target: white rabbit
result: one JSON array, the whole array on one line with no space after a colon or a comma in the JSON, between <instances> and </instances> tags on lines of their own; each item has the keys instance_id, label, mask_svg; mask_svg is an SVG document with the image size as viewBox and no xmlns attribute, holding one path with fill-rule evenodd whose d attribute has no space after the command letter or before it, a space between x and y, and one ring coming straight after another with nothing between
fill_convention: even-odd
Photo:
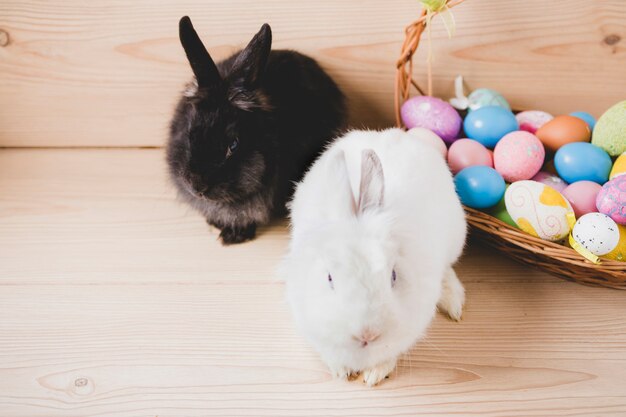
<instances>
[{"instance_id":1,"label":"white rabbit","mask_svg":"<svg viewBox=\"0 0 626 417\"><path fill-rule=\"evenodd\" d=\"M460 320L465 297L463 288L452 267L464 248L466 233L465 214L455 191L451 174L441 153L433 146L400 129L389 129L382 131L352 131L335 141L314 164L298 186L291 204L292 238L288 254L281 267L281 273L286 281L287 297L297 325L337 378L345 378L361 373L365 384L375 385L391 373L395 367L398 356L412 347L424 334L438 307L455 320Z\"/></svg>"}]
</instances>

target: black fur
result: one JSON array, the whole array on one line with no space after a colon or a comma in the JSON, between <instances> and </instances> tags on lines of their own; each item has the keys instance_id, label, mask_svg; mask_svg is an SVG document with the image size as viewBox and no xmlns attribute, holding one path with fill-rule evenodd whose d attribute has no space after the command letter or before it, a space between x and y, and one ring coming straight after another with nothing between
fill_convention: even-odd
<instances>
[{"instance_id":1,"label":"black fur","mask_svg":"<svg viewBox=\"0 0 626 417\"><path fill-rule=\"evenodd\" d=\"M220 238L225 245L254 239L257 224L265 224L272 216L285 214L285 204L293 191L293 186L330 140L343 128L346 118L345 99L338 87L313 59L293 51L271 51L271 29L266 23L244 49L223 61L215 64L196 33L187 16L180 20L180 38L195 75L179 102L171 123L167 154L170 174L182 197L207 218L207 222L221 230Z\"/></svg>"}]
</instances>

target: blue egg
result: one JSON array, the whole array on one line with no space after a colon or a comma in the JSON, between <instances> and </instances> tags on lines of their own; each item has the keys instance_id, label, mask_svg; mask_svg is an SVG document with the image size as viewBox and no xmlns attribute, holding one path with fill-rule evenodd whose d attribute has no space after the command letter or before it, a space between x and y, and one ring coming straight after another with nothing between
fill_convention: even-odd
<instances>
[{"instance_id":1,"label":"blue egg","mask_svg":"<svg viewBox=\"0 0 626 417\"><path fill-rule=\"evenodd\" d=\"M454 180L457 193L462 203L467 206L474 208L481 209L491 207L497 204L503 198L505 191L505 182L503 178L495 169L485 166L470 166L462 170L455 176Z\"/></svg>"},{"instance_id":2,"label":"blue egg","mask_svg":"<svg viewBox=\"0 0 626 417\"><path fill-rule=\"evenodd\" d=\"M583 120L588 124L589 128L593 131L594 127L595 127L596 121L594 117L590 114L586 112L580 111L576 111L578 112L573 112L569 114L572 116L577 117Z\"/></svg>"},{"instance_id":3,"label":"blue egg","mask_svg":"<svg viewBox=\"0 0 626 417\"><path fill-rule=\"evenodd\" d=\"M494 106L485 106L471 112L465 118L463 126L467 137L477 141L489 148L494 148L497 143L502 137L511 132L519 129L518 123L513 113L509 110L502 107Z\"/></svg>"},{"instance_id":4,"label":"blue egg","mask_svg":"<svg viewBox=\"0 0 626 417\"><path fill-rule=\"evenodd\" d=\"M608 181L609 174L612 166L612 161L608 153L601 148L590 143L584 142L574 142L565 145L558 149L554 158L554 165L560 177L569 183L585 180L603 184Z\"/></svg>"}]
</instances>

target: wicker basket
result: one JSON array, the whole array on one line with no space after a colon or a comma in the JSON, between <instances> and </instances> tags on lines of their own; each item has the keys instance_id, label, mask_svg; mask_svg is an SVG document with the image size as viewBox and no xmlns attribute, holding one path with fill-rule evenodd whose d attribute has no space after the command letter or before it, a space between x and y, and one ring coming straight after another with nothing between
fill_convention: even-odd
<instances>
[{"instance_id":1,"label":"wicker basket","mask_svg":"<svg viewBox=\"0 0 626 417\"><path fill-rule=\"evenodd\" d=\"M618 289L626 289L626 262L604 259L598 264L592 263L569 247L537 238L511 226L490 215L471 208L465 207L472 235L494 248L505 253L510 257L525 264L538 268L561 278L587 285L600 286ZM395 97L396 123L401 127L400 110L401 105L408 97L412 86L421 94L425 94L412 78L413 66L413 56L418 47L421 35L424 31L426 14L423 10L421 16L405 29L406 37L400 57L396 64L397 70ZM428 65L428 95L432 95L431 69ZM465 0L448 1L448 7L454 7Z\"/></svg>"}]
</instances>

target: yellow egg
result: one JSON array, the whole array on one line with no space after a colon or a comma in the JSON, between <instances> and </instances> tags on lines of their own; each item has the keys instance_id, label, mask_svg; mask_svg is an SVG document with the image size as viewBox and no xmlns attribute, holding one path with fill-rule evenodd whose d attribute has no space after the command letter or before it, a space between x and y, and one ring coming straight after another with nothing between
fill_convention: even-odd
<instances>
[{"instance_id":1,"label":"yellow egg","mask_svg":"<svg viewBox=\"0 0 626 417\"><path fill-rule=\"evenodd\" d=\"M618 224L617 226L620 234L620 238L618 243L616 247L609 253L602 256L605 258L620 261L626 262L626 227Z\"/></svg>"},{"instance_id":2,"label":"yellow egg","mask_svg":"<svg viewBox=\"0 0 626 417\"><path fill-rule=\"evenodd\" d=\"M610 179L614 179L613 178L623 174L626 174L626 152L624 153L623 153L618 157L613 165L612 169L610 173Z\"/></svg>"}]
</instances>

